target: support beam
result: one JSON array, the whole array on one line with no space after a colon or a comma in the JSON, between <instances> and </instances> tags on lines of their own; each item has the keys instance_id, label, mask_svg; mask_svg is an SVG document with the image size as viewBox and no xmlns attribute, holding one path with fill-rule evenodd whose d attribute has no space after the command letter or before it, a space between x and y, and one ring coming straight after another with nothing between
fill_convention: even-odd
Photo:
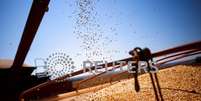
<instances>
[{"instance_id":1,"label":"support beam","mask_svg":"<svg viewBox=\"0 0 201 101\"><path fill-rule=\"evenodd\" d=\"M21 39L20 44L19 44L17 52L12 66L11 68L13 71L17 71L18 68L21 67L24 62L24 61L29 50L33 40L35 36L39 26L41 22L45 12L48 10L48 5L50 0L33 0L32 6L26 23Z\"/></svg>"}]
</instances>

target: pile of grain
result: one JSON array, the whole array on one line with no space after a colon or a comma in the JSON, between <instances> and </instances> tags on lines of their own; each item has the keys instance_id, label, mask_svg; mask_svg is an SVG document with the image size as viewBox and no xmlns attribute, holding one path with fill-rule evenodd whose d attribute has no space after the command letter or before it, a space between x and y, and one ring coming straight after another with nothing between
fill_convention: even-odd
<instances>
[{"instance_id":1,"label":"pile of grain","mask_svg":"<svg viewBox=\"0 0 201 101\"><path fill-rule=\"evenodd\" d=\"M162 70L158 73L158 77L160 81L161 88L164 100L167 101L197 101L201 100L201 66L175 66L175 67ZM104 88L103 89L92 92L90 92L72 97L68 98L70 97L65 98L65 96L59 96L62 98L57 98L61 101L81 101L79 100L86 101L134 101L142 101L146 100L151 101L155 101L154 94L149 76L148 74L144 74L139 77L140 82L141 90L138 94L134 90L134 83L133 79L128 79Z\"/></svg>"}]
</instances>

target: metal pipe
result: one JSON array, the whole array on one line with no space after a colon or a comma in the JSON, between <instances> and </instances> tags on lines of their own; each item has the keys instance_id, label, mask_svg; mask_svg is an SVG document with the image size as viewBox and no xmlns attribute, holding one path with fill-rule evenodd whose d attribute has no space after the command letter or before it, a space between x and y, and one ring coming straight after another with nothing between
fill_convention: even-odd
<instances>
[{"instance_id":1,"label":"metal pipe","mask_svg":"<svg viewBox=\"0 0 201 101\"><path fill-rule=\"evenodd\" d=\"M14 61L11 68L13 72L14 71L17 71L18 68L22 67L22 63L23 64L27 54L29 50L35 36L37 32L39 26L41 22L45 12L48 10L48 5L50 0L33 0L32 6L26 23L21 39Z\"/></svg>"}]
</instances>

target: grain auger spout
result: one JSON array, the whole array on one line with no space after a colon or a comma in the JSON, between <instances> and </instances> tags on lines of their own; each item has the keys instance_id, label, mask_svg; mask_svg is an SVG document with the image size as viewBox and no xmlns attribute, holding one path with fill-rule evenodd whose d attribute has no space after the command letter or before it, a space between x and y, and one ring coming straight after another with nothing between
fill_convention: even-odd
<instances>
[{"instance_id":1,"label":"grain auger spout","mask_svg":"<svg viewBox=\"0 0 201 101\"><path fill-rule=\"evenodd\" d=\"M156 73L157 69L154 65L153 58L151 52L149 48L146 48L142 49L138 47L135 48L128 53L133 56L133 61L135 62L130 65L132 65L132 69L130 69L134 72L132 72L134 79L134 87L137 93L138 92L140 91L140 85L138 79L138 74L139 72L142 68L143 67L144 71L149 73L152 84L154 90L155 96L157 101L163 101L163 99L160 86L158 78ZM143 61L144 62L146 66L145 66L141 66L141 61ZM145 67L147 68L144 68Z\"/></svg>"}]
</instances>

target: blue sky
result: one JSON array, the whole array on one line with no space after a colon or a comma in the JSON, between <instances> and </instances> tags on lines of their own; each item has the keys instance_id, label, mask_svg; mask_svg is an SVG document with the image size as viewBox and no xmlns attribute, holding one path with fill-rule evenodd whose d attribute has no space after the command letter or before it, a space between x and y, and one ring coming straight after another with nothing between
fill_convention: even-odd
<instances>
[{"instance_id":1,"label":"blue sky","mask_svg":"<svg viewBox=\"0 0 201 101\"><path fill-rule=\"evenodd\" d=\"M126 53L136 46L145 47L149 47L154 52L164 49L187 43L199 40L201 40L201 0L94 0L94 5L90 5L94 7L93 12L98 14L93 17L91 23L99 26L98 27L88 26L90 28L96 33L103 36L94 44L95 47L87 53L82 43L87 41L80 37L75 32L75 28L79 28L76 23L79 13L79 9L76 4L76 0L50 0L49 11L45 15L29 52L24 63L34 65L34 59L39 58L47 58L51 54L55 52L64 52L70 56L75 62L77 67L79 67L82 61L87 59L86 54L96 51L98 46L100 55L92 55L89 59L99 60L103 59L108 60L115 60L130 56ZM32 0L1 0L0 7L1 16L0 17L0 59L14 59L16 52L31 5Z\"/></svg>"}]
</instances>

